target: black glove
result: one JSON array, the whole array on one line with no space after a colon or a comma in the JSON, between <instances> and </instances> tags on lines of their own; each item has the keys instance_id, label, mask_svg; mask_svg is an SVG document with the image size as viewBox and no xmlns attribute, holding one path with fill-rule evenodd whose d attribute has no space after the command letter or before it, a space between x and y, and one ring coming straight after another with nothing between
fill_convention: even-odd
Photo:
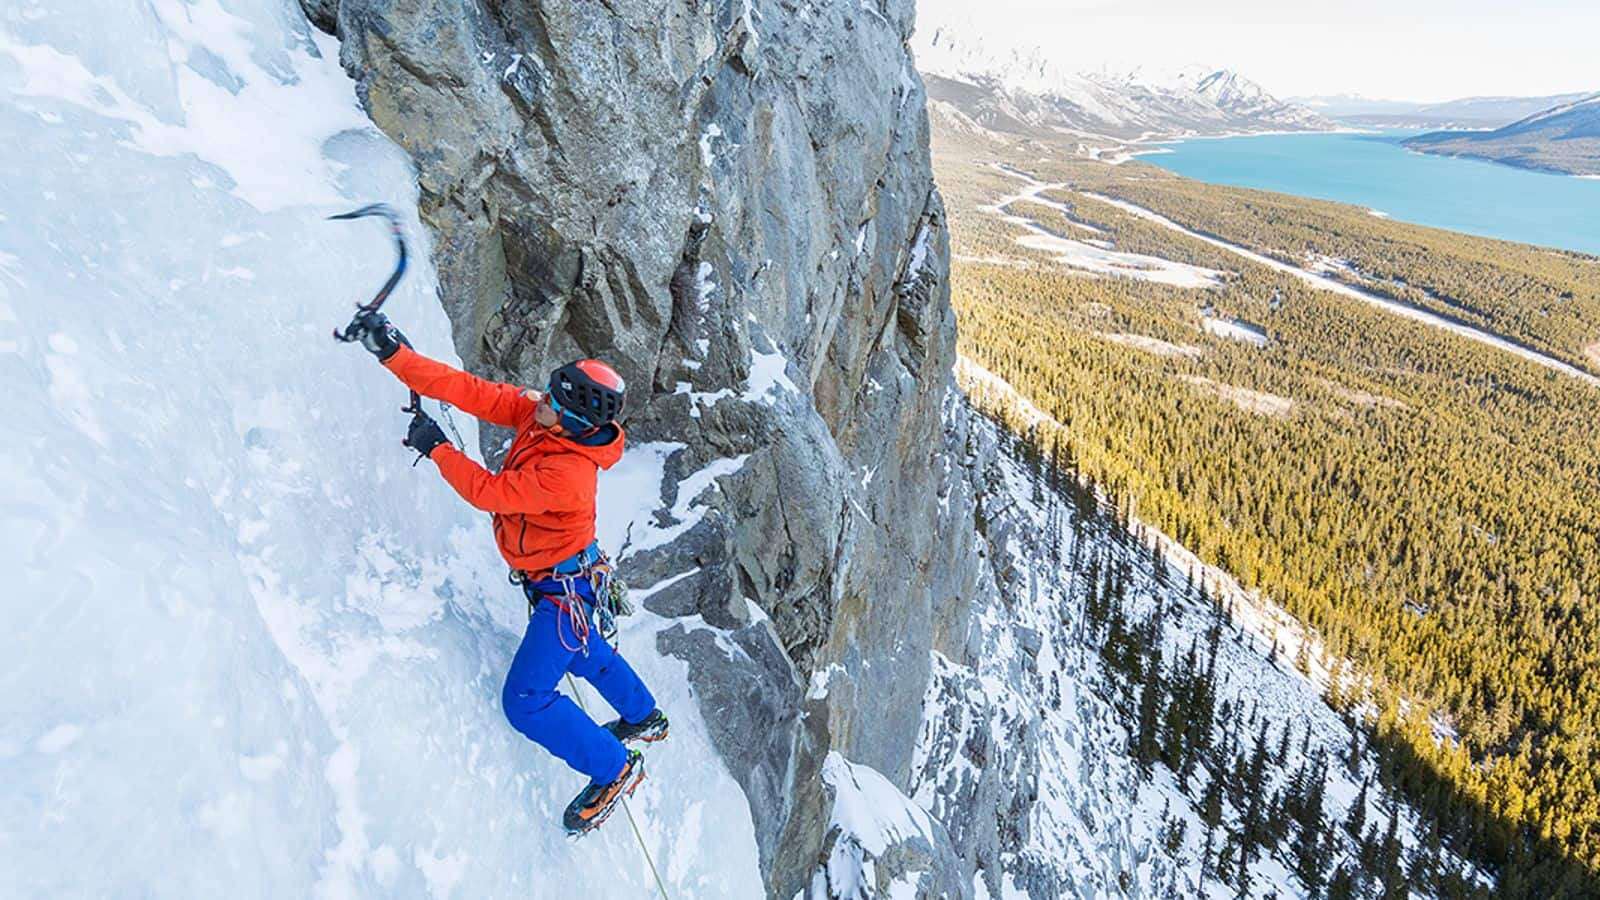
<instances>
[{"instance_id":1,"label":"black glove","mask_svg":"<svg viewBox=\"0 0 1600 900\"><path fill-rule=\"evenodd\" d=\"M408 428L408 433L402 444L417 451L424 456L429 456L438 446L449 443L444 433L436 421L420 410L414 414Z\"/></svg>"},{"instance_id":2,"label":"black glove","mask_svg":"<svg viewBox=\"0 0 1600 900\"><path fill-rule=\"evenodd\" d=\"M401 345L411 346L410 342L396 327L391 324L385 315L377 311L365 311L357 314L352 322L350 334L381 361L386 361L395 354Z\"/></svg>"}]
</instances>

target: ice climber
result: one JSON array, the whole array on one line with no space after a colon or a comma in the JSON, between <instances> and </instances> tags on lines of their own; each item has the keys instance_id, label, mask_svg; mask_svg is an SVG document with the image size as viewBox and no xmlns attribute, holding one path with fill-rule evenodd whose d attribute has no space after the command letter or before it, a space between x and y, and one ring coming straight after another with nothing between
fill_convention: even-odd
<instances>
[{"instance_id":1,"label":"ice climber","mask_svg":"<svg viewBox=\"0 0 1600 900\"><path fill-rule=\"evenodd\" d=\"M351 332L386 368L416 393L443 401L485 421L517 430L498 474L492 474L449 443L437 422L420 410L415 413L404 443L433 461L444 478L470 505L491 513L498 548L527 594L531 618L509 670L502 694L503 711L514 728L591 780L567 808L562 822L569 833L582 833L599 825L623 796L631 793L645 775L642 754L623 746L630 741L658 741L667 735L668 721L631 665L596 631L608 618L610 566L595 539L597 472L616 464L624 450L624 432L615 420L623 406L624 381L611 367L590 358L555 369L544 392L486 381L417 353L381 312L359 313ZM557 691L558 682L568 671L588 680L621 717L604 726L597 725L568 697Z\"/></svg>"}]
</instances>

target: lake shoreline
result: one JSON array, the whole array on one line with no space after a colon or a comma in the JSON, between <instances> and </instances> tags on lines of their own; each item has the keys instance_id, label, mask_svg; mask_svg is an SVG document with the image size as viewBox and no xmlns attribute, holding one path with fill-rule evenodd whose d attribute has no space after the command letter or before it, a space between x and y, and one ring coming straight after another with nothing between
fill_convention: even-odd
<instances>
[{"instance_id":1,"label":"lake shoreline","mask_svg":"<svg viewBox=\"0 0 1600 900\"><path fill-rule=\"evenodd\" d=\"M1407 142L1404 146L1412 152L1435 156L1483 161L1524 171L1580 179L1600 179L1600 175L1531 164L1512 158L1504 158L1481 153L1440 149L1429 149Z\"/></svg>"},{"instance_id":2,"label":"lake shoreline","mask_svg":"<svg viewBox=\"0 0 1600 900\"><path fill-rule=\"evenodd\" d=\"M1406 145L1404 139L1420 132L1415 129L1387 129L1176 140L1163 143L1164 154L1144 161L1174 174L1209 183L1271 191L1305 198L1333 201L1382 212L1394 220L1462 233L1600 256L1600 222L1590 212L1600 205L1600 178L1538 170L1480 158L1422 152Z\"/></svg>"}]
</instances>

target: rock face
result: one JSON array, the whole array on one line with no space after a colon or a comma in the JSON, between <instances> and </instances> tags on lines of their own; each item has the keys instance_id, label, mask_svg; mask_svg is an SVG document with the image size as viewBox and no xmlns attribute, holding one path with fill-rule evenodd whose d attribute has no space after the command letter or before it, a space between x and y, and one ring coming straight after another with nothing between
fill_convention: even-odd
<instances>
[{"instance_id":1,"label":"rock face","mask_svg":"<svg viewBox=\"0 0 1600 900\"><path fill-rule=\"evenodd\" d=\"M626 424L632 441L677 441L666 484L715 482L699 524L662 548L621 548L625 574L634 585L658 585L646 605L686 622L663 635L660 650L687 659L705 714L750 802L770 894L788 898L806 886L824 853L828 800L817 776L830 749L907 787L933 648L960 657L966 600L977 581L970 494L946 449L956 328L947 290L948 245L927 152L925 96L907 48L914 4L908 0L819 3L781 0L545 0L302 0L310 18L342 39L342 57L374 122L412 155L420 175L422 216L432 229L441 288L461 358L484 376L541 385L552 367L573 356L604 356L630 383ZM918 889L945 897L970 894L970 871L927 865ZM502 436L484 438L491 459Z\"/></svg>"}]
</instances>

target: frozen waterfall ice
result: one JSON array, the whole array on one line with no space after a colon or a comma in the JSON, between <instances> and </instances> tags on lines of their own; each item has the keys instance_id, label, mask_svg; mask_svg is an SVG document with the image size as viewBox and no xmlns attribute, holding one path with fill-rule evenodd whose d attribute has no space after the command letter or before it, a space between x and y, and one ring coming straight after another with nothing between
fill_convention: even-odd
<instances>
[{"instance_id":1,"label":"frozen waterfall ice","mask_svg":"<svg viewBox=\"0 0 1600 900\"><path fill-rule=\"evenodd\" d=\"M359 349L328 338L387 275L393 253L380 224L325 222L325 215L381 199L404 211L422 244L409 161L363 116L332 40L313 33L293 0L76 0L63 4L23 0L0 17L0 418L10 435L1 458L0 563L7 574L0 665L0 852L8 888L27 896L645 896L656 890L623 817L576 844L562 836L558 815L582 780L505 725L499 707L500 683L526 611L494 550L488 522L402 447L404 389ZM650 749L650 776L632 802L648 845L676 897L757 896L762 892L750 815L743 794L711 748L679 663L655 653L656 620L643 612L621 639L675 720L672 739ZM602 535L614 539L657 504L666 447L639 447L606 482ZM424 246L388 309L421 350L452 359L449 324L437 301Z\"/></svg>"}]
</instances>

